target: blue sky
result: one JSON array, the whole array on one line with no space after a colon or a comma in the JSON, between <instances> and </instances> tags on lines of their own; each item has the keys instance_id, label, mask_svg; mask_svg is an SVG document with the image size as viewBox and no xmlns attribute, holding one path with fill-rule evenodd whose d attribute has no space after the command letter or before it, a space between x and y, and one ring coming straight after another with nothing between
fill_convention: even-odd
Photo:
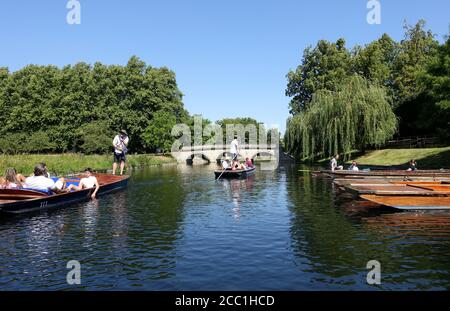
<instances>
[{"instance_id":1,"label":"blue sky","mask_svg":"<svg viewBox=\"0 0 450 311\"><path fill-rule=\"evenodd\" d=\"M409 0L381 0L382 18L380 25L369 25L366 21L366 0L321 0L237 1L171 0L157 1L81 0L81 25L70 25L66 23L66 0L4 1L0 2L0 28L2 43L0 50L0 66L6 66L14 71L28 64L53 64L59 66L84 61L90 63L98 61L108 64L125 64L131 55L136 55L154 67L167 66L176 72L179 86L184 95L184 104L191 114L201 114L208 119L215 120L225 117L249 116L269 125L276 124L284 131L288 110L289 99L284 94L286 83L285 74L299 64L304 49L322 39L333 41L343 36L350 47L356 44L364 44L376 39L386 32L398 41L403 37L402 23L405 19L411 24L422 18L428 21L428 26L441 40L449 31L450 0L413 1Z\"/></svg>"}]
</instances>

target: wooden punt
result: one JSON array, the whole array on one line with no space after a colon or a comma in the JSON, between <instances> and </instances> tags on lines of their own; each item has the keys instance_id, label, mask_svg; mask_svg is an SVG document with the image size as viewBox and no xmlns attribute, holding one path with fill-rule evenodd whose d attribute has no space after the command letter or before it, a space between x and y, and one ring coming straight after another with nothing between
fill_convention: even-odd
<instances>
[{"instance_id":1,"label":"wooden punt","mask_svg":"<svg viewBox=\"0 0 450 311\"><path fill-rule=\"evenodd\" d=\"M214 172L216 180L220 175L220 178L244 178L254 173L256 169L256 167L252 167L254 168L250 168L243 170L236 170L226 169L225 171L223 170L215 170Z\"/></svg>"},{"instance_id":2,"label":"wooden punt","mask_svg":"<svg viewBox=\"0 0 450 311\"><path fill-rule=\"evenodd\" d=\"M450 185L450 181L444 180L438 179L440 180L419 180L415 179L411 180L406 180L398 179L400 180L390 179L371 179L367 178L367 179L338 178L333 180L333 183L339 186L359 185L378 184L410 184L427 186L428 185Z\"/></svg>"},{"instance_id":3,"label":"wooden punt","mask_svg":"<svg viewBox=\"0 0 450 311\"><path fill-rule=\"evenodd\" d=\"M450 195L450 188L446 185L418 185L413 183L403 184L396 184L393 183L389 184L352 184L344 187L347 191L356 195L369 194L382 194L399 195L397 194L414 196L417 195L423 195L425 194L433 196L442 195Z\"/></svg>"},{"instance_id":4,"label":"wooden punt","mask_svg":"<svg viewBox=\"0 0 450 311\"><path fill-rule=\"evenodd\" d=\"M60 207L89 200L94 189L85 189L77 191L73 191L68 193L52 194L50 195L39 191L29 190L5 189L0 189L0 213L5 214L19 214L33 212L45 209ZM105 174L95 174L100 185L100 189L97 193L98 196L124 189L127 185L129 180L129 176L117 176Z\"/></svg>"},{"instance_id":5,"label":"wooden punt","mask_svg":"<svg viewBox=\"0 0 450 311\"><path fill-rule=\"evenodd\" d=\"M434 178L439 177L450 178L450 170L446 169L442 169L440 170L418 170L414 171L398 170L384 170L358 171L338 170L340 171L323 170L315 172L316 173L335 178L361 178L372 177L393 178L391 177L397 178L401 177L402 178L430 177Z\"/></svg>"},{"instance_id":6,"label":"wooden punt","mask_svg":"<svg viewBox=\"0 0 450 311\"><path fill-rule=\"evenodd\" d=\"M444 197L436 196L424 195L422 196L418 195L414 196L404 195L377 195L369 194L367 195L361 195L361 198L381 205L403 210L435 210L450 209L450 196L442 196Z\"/></svg>"}]
</instances>

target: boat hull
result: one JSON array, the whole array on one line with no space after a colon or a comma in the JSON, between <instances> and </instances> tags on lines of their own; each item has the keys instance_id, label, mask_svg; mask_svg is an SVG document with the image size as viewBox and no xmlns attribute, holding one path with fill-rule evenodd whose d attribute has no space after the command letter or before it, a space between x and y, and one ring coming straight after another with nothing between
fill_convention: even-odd
<instances>
[{"instance_id":1,"label":"boat hull","mask_svg":"<svg viewBox=\"0 0 450 311\"><path fill-rule=\"evenodd\" d=\"M254 166L253 168L252 168L245 170L239 170L231 171L233 170L228 170L222 171L224 170L218 170L214 171L215 177L216 179L220 177L221 178L244 178L254 173L256 169Z\"/></svg>"},{"instance_id":2,"label":"boat hull","mask_svg":"<svg viewBox=\"0 0 450 311\"><path fill-rule=\"evenodd\" d=\"M94 190L92 188L72 192L46 196L41 196L31 199L0 204L0 213L5 214L17 214L30 213L48 209L57 208L90 200L90 198ZM99 185L101 186L97 193L97 196L101 196L110 193L122 190L127 186L129 179L128 175L118 180Z\"/></svg>"},{"instance_id":3,"label":"boat hull","mask_svg":"<svg viewBox=\"0 0 450 311\"><path fill-rule=\"evenodd\" d=\"M361 198L381 205L403 210L450 210L450 197L441 197L419 196L409 197L411 196L392 196L370 195L361 195Z\"/></svg>"}]
</instances>

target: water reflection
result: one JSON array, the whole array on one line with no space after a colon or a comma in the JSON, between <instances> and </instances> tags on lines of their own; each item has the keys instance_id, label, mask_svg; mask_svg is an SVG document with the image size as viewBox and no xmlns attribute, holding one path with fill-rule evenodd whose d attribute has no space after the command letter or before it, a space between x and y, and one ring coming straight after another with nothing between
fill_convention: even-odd
<instances>
[{"instance_id":1,"label":"water reflection","mask_svg":"<svg viewBox=\"0 0 450 311\"><path fill-rule=\"evenodd\" d=\"M343 200L333 188L331 180L312 177L308 167L286 165L275 171L257 171L255 175L245 179L214 180L213 166L155 168L134 172L128 190L64 209L23 217L0 219L0 289L18 289L173 290L236 290L375 289L366 284L366 263L374 258L382 263L382 289L450 289L449 265L450 261L450 213L407 213L382 210L361 202ZM66 284L66 262L74 259L80 261L82 268L82 285L74 287Z\"/></svg>"},{"instance_id":2,"label":"water reflection","mask_svg":"<svg viewBox=\"0 0 450 311\"><path fill-rule=\"evenodd\" d=\"M384 289L421 288L415 281L419 276L429 280L428 285L422 285L423 288L434 289L449 288L449 268L450 214L446 213L439 215L431 213L406 213L383 209L366 202L351 200L342 200L336 193L330 180L312 177L306 172L290 172L289 177L293 182L288 184L290 196L295 206L292 210L293 216L291 229L293 248L299 263L309 261L309 270L317 273L312 282L320 282L320 288L344 288L348 286L361 289L374 289L365 284L365 265L369 260L376 259L382 263L384 279ZM433 276L429 275L430 268L437 273Z\"/></svg>"}]
</instances>

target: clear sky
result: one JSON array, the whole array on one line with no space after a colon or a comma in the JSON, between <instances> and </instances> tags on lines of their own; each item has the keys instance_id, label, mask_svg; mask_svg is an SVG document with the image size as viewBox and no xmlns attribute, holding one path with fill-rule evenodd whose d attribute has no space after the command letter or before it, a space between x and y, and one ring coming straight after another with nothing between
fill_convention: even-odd
<instances>
[{"instance_id":1,"label":"clear sky","mask_svg":"<svg viewBox=\"0 0 450 311\"><path fill-rule=\"evenodd\" d=\"M176 72L178 84L184 95L184 104L191 114L200 114L213 121L226 117L249 116L269 125L276 124L284 131L289 99L284 94L286 83L285 74L300 63L303 50L321 39L334 40L344 37L350 47L356 44L364 44L376 39L386 32L398 41L403 37L402 23L405 19L411 24L422 18L428 21L428 26L441 40L449 32L450 0L381 0L381 25L369 25L366 20L367 11L366 0L272 0L229 0L225 1L207 0L131 0L127 1L111 0L81 0L81 25L69 25L66 21L68 0L1 0L0 5L0 31L1 35L0 66L6 66L14 71L28 64L53 64L59 66L84 61L90 63L98 61L108 64L125 64L131 55L136 55L154 67L166 66Z\"/></svg>"}]
</instances>

